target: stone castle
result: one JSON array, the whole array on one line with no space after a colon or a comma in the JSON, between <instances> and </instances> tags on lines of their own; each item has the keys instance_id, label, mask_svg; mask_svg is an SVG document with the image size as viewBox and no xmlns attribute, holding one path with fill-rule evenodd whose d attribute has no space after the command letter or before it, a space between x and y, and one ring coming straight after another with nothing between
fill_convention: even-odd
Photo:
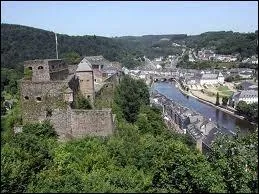
<instances>
[{"instance_id":1,"label":"stone castle","mask_svg":"<svg viewBox=\"0 0 259 194\"><path fill-rule=\"evenodd\" d=\"M104 87L113 87L119 82L120 72L120 65L107 61L101 56L93 56L89 57L85 57L78 65L69 66L63 60L59 59L32 60L24 62L24 68L30 71L31 75L29 78L20 80L20 89L22 114L23 124L27 123L40 122L47 120L52 124L61 139L68 139L82 137L87 135L98 136L106 136L112 134L114 130L114 123L115 115L112 114L111 109L103 109L99 110L95 109L88 110L78 109L73 109L73 105L76 96L80 91L93 105L94 103L95 95Z\"/></svg>"}]
</instances>

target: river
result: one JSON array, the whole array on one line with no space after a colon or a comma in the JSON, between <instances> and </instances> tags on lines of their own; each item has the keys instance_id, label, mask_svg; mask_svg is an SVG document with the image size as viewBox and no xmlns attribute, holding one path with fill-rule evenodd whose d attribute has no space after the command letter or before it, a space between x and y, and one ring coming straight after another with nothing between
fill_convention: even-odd
<instances>
[{"instance_id":1,"label":"river","mask_svg":"<svg viewBox=\"0 0 259 194\"><path fill-rule=\"evenodd\" d=\"M153 84L153 89L155 89L160 93L171 99L176 102L197 112L209 119L209 118L219 126L224 128L227 130L231 131L236 132L237 127L240 128L241 134L246 134L251 132L255 130L255 126L253 125L249 122L245 120L240 119L233 116L224 112L209 105L201 102L198 100L190 96L187 96L181 93L177 87L176 89L174 82L170 83L164 82L157 82Z\"/></svg>"}]
</instances>

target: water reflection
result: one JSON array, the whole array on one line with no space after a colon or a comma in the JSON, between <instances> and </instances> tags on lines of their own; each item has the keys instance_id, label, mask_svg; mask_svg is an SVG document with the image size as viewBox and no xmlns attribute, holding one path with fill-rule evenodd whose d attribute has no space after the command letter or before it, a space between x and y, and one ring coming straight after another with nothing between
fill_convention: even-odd
<instances>
[{"instance_id":1,"label":"water reflection","mask_svg":"<svg viewBox=\"0 0 259 194\"><path fill-rule=\"evenodd\" d=\"M164 82L160 83L155 83L153 88L157 90L161 93L171 99L197 112L198 112L207 118L212 120L214 122L219 126L231 131L236 132L236 127L240 128L242 133L252 132L251 131L256 127L247 121L243 120L242 120L226 113L209 105L203 103L192 97L183 94L175 87L174 83L167 83Z\"/></svg>"}]
</instances>

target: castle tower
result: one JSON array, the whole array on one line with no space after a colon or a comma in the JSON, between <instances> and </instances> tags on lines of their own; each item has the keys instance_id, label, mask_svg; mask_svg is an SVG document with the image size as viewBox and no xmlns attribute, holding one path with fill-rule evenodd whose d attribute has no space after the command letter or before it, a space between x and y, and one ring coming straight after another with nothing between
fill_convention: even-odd
<instances>
[{"instance_id":1,"label":"castle tower","mask_svg":"<svg viewBox=\"0 0 259 194\"><path fill-rule=\"evenodd\" d=\"M24 66L25 70L27 68L32 71L32 74L31 81L36 82L42 82L58 80L63 80L67 78L69 72L68 71L68 66L63 60L57 59L47 59L43 60L32 60L26 61L24 62Z\"/></svg>"},{"instance_id":2,"label":"castle tower","mask_svg":"<svg viewBox=\"0 0 259 194\"><path fill-rule=\"evenodd\" d=\"M91 67L89 62L87 60L83 59L79 64L77 69L76 72L77 77L78 75L79 80L79 84L80 90L84 97L88 99L93 103L94 101L95 96L94 84L94 76L93 71Z\"/></svg>"}]
</instances>

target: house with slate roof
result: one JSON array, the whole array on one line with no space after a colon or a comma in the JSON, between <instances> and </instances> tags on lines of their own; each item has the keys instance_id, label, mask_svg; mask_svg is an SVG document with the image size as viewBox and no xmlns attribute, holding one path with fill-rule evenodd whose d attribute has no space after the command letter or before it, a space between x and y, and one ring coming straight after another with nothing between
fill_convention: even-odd
<instances>
[{"instance_id":1,"label":"house with slate roof","mask_svg":"<svg viewBox=\"0 0 259 194\"><path fill-rule=\"evenodd\" d=\"M231 106L236 107L236 106L240 101L244 101L248 104L254 103L258 103L258 90L241 90L243 91L234 92L232 96L230 97L229 104Z\"/></svg>"}]
</instances>

